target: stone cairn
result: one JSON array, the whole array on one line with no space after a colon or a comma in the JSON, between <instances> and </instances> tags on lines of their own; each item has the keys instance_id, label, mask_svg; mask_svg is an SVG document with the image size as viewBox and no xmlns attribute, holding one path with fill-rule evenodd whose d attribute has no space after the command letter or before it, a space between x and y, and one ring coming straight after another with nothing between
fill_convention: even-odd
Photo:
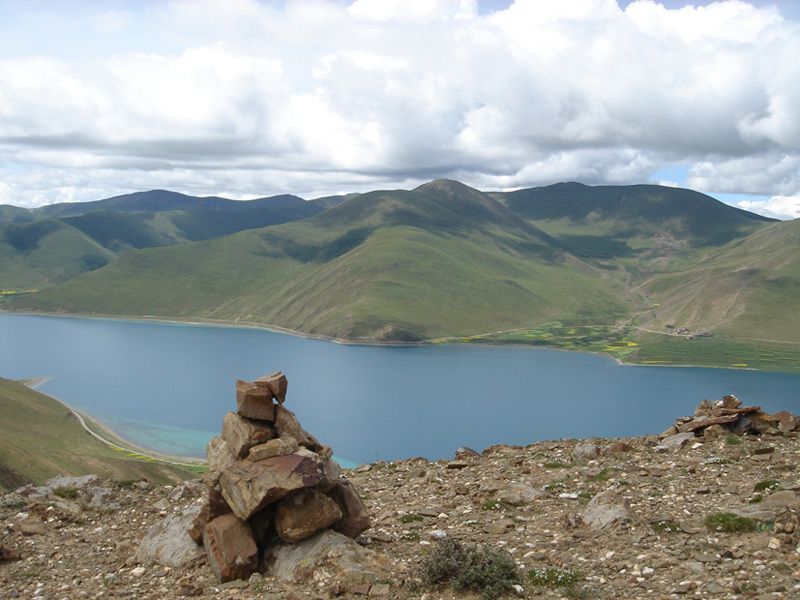
<instances>
[{"instance_id":1,"label":"stone cairn","mask_svg":"<svg viewBox=\"0 0 800 600\"><path fill-rule=\"evenodd\" d=\"M779 435L798 430L800 422L795 416L785 410L771 414L762 411L760 406L742 406L742 401L732 395L726 395L722 400L714 402L703 400L695 409L694 416L680 417L673 426L662 434L661 436L691 433L697 436L712 437L731 434L748 434L757 435L764 434Z\"/></svg>"},{"instance_id":2,"label":"stone cairn","mask_svg":"<svg viewBox=\"0 0 800 600\"><path fill-rule=\"evenodd\" d=\"M203 544L211 567L220 582L247 579L259 568L259 552L279 544L296 543L328 528L354 539L370 526L366 509L352 483L341 476L340 466L332 459L332 450L303 429L294 414L283 406L286 396L287 378L277 371L251 382L236 381L237 412L228 412L223 419L222 434L211 439L207 446L208 473L203 478L210 492L189 533L198 544Z\"/></svg>"}]
</instances>

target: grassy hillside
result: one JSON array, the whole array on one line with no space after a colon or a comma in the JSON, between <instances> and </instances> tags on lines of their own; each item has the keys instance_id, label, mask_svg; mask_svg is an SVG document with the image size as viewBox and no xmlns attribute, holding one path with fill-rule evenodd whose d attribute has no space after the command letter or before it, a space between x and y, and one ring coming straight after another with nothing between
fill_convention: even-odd
<instances>
[{"instance_id":1,"label":"grassy hillside","mask_svg":"<svg viewBox=\"0 0 800 600\"><path fill-rule=\"evenodd\" d=\"M345 339L418 340L449 335L468 335L529 325L564 313L590 320L619 318L630 309L617 283L602 276L552 243L552 239L488 196L456 182L439 181L410 192L374 192L352 198L310 219L189 245L130 253L103 269L42 292L10 301L12 307L36 310L213 319L274 325L302 332Z\"/></svg>"},{"instance_id":2,"label":"grassy hillside","mask_svg":"<svg viewBox=\"0 0 800 600\"><path fill-rule=\"evenodd\" d=\"M0 291L27 289L40 289L101 267L128 251L144 248L168 246L217 237L245 230L302 219L325 210L324 205L307 202L294 196L279 196L244 202L215 198L197 198L171 192L155 191L128 195L95 202L57 204L29 211L12 207L1 207L0 216Z\"/></svg>"},{"instance_id":3,"label":"grassy hillside","mask_svg":"<svg viewBox=\"0 0 800 600\"><path fill-rule=\"evenodd\" d=\"M27 483L41 484L57 474L79 475L96 474L120 480L138 479L144 477L159 483L173 482L197 476L188 471L111 449L87 434L75 418L69 416L69 410L53 399L30 389L21 383L0 378L0 412L3 416L0 426L0 489L10 490Z\"/></svg>"}]
</instances>

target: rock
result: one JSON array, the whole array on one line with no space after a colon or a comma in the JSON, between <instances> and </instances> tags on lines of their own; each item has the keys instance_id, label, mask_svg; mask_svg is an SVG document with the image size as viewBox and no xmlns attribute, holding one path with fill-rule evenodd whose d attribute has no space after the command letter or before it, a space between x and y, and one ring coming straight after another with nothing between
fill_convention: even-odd
<instances>
[{"instance_id":1,"label":"rock","mask_svg":"<svg viewBox=\"0 0 800 600\"><path fill-rule=\"evenodd\" d=\"M315 486L324 479L324 471L321 464L307 457L293 454L285 456L274 457L257 462L238 461L220 476L220 485L223 496L236 515L245 520L267 505L283 498L293 492L301 489Z\"/></svg>"},{"instance_id":2,"label":"rock","mask_svg":"<svg viewBox=\"0 0 800 600\"><path fill-rule=\"evenodd\" d=\"M613 492L608 491L597 495L590 500L582 516L582 521L594 531L604 529L616 523L623 523L630 520L630 513L627 507L616 496Z\"/></svg>"},{"instance_id":3,"label":"rock","mask_svg":"<svg viewBox=\"0 0 800 600\"><path fill-rule=\"evenodd\" d=\"M268 387L249 382L238 380L236 384L237 412L240 416L247 418L272 422L275 417L275 407L273 401L273 393Z\"/></svg>"},{"instance_id":4,"label":"rock","mask_svg":"<svg viewBox=\"0 0 800 600\"><path fill-rule=\"evenodd\" d=\"M276 415L274 425L275 430L280 438L286 436L296 439L299 444L313 451L321 450L322 446L314 437L303 429L296 417L293 413L281 405L276 406Z\"/></svg>"},{"instance_id":5,"label":"rock","mask_svg":"<svg viewBox=\"0 0 800 600\"><path fill-rule=\"evenodd\" d=\"M661 433L658 437L662 439L676 434L678 433L678 430L676 426L671 426Z\"/></svg>"},{"instance_id":6,"label":"rock","mask_svg":"<svg viewBox=\"0 0 800 600\"><path fill-rule=\"evenodd\" d=\"M14 550L12 550L1 545L0 546L0 563L5 562L19 561L21 558L20 554Z\"/></svg>"},{"instance_id":7,"label":"rock","mask_svg":"<svg viewBox=\"0 0 800 600\"><path fill-rule=\"evenodd\" d=\"M740 407L743 402L733 395L727 395L723 397L721 404L722 408L730 409L734 409Z\"/></svg>"},{"instance_id":8,"label":"rock","mask_svg":"<svg viewBox=\"0 0 800 600\"><path fill-rule=\"evenodd\" d=\"M203 537L206 524L219 517L232 511L225 501L220 491L215 488L210 488L206 498L200 509L199 513L193 521L192 527L188 531L191 538L199 545L203 544Z\"/></svg>"},{"instance_id":9,"label":"rock","mask_svg":"<svg viewBox=\"0 0 800 600\"><path fill-rule=\"evenodd\" d=\"M327 493L337 504L342 514L341 520L333 526L334 530L354 539L370 527L370 520L365 506L354 486L350 481L341 478Z\"/></svg>"},{"instance_id":10,"label":"rock","mask_svg":"<svg viewBox=\"0 0 800 600\"><path fill-rule=\"evenodd\" d=\"M101 508L106 505L113 495L115 491L110 488L93 486L85 488L84 492L90 500L90 507L95 508Z\"/></svg>"},{"instance_id":11,"label":"rock","mask_svg":"<svg viewBox=\"0 0 800 600\"><path fill-rule=\"evenodd\" d=\"M692 432L696 430L706 428L715 425L720 425L731 424L737 421L740 417L736 414L728 415L709 417L700 417L686 423L680 424L678 427L679 432Z\"/></svg>"},{"instance_id":12,"label":"rock","mask_svg":"<svg viewBox=\"0 0 800 600\"><path fill-rule=\"evenodd\" d=\"M187 566L203 558L203 552L187 532L192 526L194 520L200 512L200 506L195 505L186 509L180 514L171 514L151 528L142 540L135 552L134 557L138 562L147 564L156 563L175 568Z\"/></svg>"},{"instance_id":13,"label":"rock","mask_svg":"<svg viewBox=\"0 0 800 600\"><path fill-rule=\"evenodd\" d=\"M299 449L299 445L296 439L287 436L285 437L279 437L268 441L263 444L251 447L247 459L255 462L276 456L284 456L294 453Z\"/></svg>"},{"instance_id":14,"label":"rock","mask_svg":"<svg viewBox=\"0 0 800 600\"><path fill-rule=\"evenodd\" d=\"M244 418L233 412L227 412L223 420L222 437L227 443L229 449L236 458L244 458L252 447L263 443L275 437L275 429L263 422Z\"/></svg>"},{"instance_id":15,"label":"rock","mask_svg":"<svg viewBox=\"0 0 800 600\"><path fill-rule=\"evenodd\" d=\"M797 425L796 417L791 413L787 411L779 411L771 415L771 418L776 421L778 425L777 428L782 433L787 433L794 430Z\"/></svg>"},{"instance_id":16,"label":"rock","mask_svg":"<svg viewBox=\"0 0 800 600\"><path fill-rule=\"evenodd\" d=\"M676 450L684 447L684 446L695 438L694 433L690 432L684 432L668 436L661 441L661 445L670 450Z\"/></svg>"},{"instance_id":17,"label":"rock","mask_svg":"<svg viewBox=\"0 0 800 600\"><path fill-rule=\"evenodd\" d=\"M529 486L516 482L512 482L507 484L499 490L496 497L498 501L503 502L516 507L522 506L531 503L542 496L542 492Z\"/></svg>"},{"instance_id":18,"label":"rock","mask_svg":"<svg viewBox=\"0 0 800 600\"><path fill-rule=\"evenodd\" d=\"M211 488L215 487L219 481L220 474L235 464L236 458L230 449L227 442L220 436L216 436L211 438L206 447L206 453L208 466L208 470L202 479L205 484Z\"/></svg>"},{"instance_id":19,"label":"rock","mask_svg":"<svg viewBox=\"0 0 800 600\"><path fill-rule=\"evenodd\" d=\"M19 530L22 535L27 537L35 535L45 535L48 531L48 527L44 523L37 521L29 521L20 523Z\"/></svg>"},{"instance_id":20,"label":"rock","mask_svg":"<svg viewBox=\"0 0 800 600\"><path fill-rule=\"evenodd\" d=\"M278 503L275 515L275 528L280 538L286 542L296 542L311 536L316 532L332 525L342 519L342 513L335 501L314 489L306 489L289 496Z\"/></svg>"},{"instance_id":21,"label":"rock","mask_svg":"<svg viewBox=\"0 0 800 600\"><path fill-rule=\"evenodd\" d=\"M288 386L287 378L279 371L278 371L262 377L254 382L256 386L267 387L275 398L281 404L285 403L285 398Z\"/></svg>"},{"instance_id":22,"label":"rock","mask_svg":"<svg viewBox=\"0 0 800 600\"><path fill-rule=\"evenodd\" d=\"M353 539L336 532L326 530L296 544L278 543L265 551L265 561L271 574L283 582L308 585L311 581L320 580L327 573L330 578L344 580L385 579L388 574L388 560L375 552L359 546Z\"/></svg>"},{"instance_id":23,"label":"rock","mask_svg":"<svg viewBox=\"0 0 800 600\"><path fill-rule=\"evenodd\" d=\"M514 522L510 519L505 518L486 524L483 529L487 533L497 535L501 535L506 533L513 529L514 529Z\"/></svg>"},{"instance_id":24,"label":"rock","mask_svg":"<svg viewBox=\"0 0 800 600\"><path fill-rule=\"evenodd\" d=\"M707 439L717 439L727 435L730 433L730 430L725 427L721 424L713 424L703 430L703 437Z\"/></svg>"},{"instance_id":25,"label":"rock","mask_svg":"<svg viewBox=\"0 0 800 600\"><path fill-rule=\"evenodd\" d=\"M600 453L600 449L597 444L590 440L586 440L575 446L572 453L572 457L575 462L583 463L598 457Z\"/></svg>"},{"instance_id":26,"label":"rock","mask_svg":"<svg viewBox=\"0 0 800 600\"><path fill-rule=\"evenodd\" d=\"M617 453L628 452L633 450L633 446L625 442L621 441L617 441L608 448L608 453Z\"/></svg>"},{"instance_id":27,"label":"rock","mask_svg":"<svg viewBox=\"0 0 800 600\"><path fill-rule=\"evenodd\" d=\"M48 480L45 485L51 489L55 489L65 487L72 487L78 489L83 489L100 484L102 480L98 475L86 475L84 476L75 477L67 476L57 476Z\"/></svg>"},{"instance_id":28,"label":"rock","mask_svg":"<svg viewBox=\"0 0 800 600\"><path fill-rule=\"evenodd\" d=\"M204 535L204 544L211 568L220 583L238 580L247 580L258 567L258 551L249 525L232 514L228 514L219 517L207 524Z\"/></svg>"},{"instance_id":29,"label":"rock","mask_svg":"<svg viewBox=\"0 0 800 600\"><path fill-rule=\"evenodd\" d=\"M698 405L695 409L694 414L695 417L710 416L714 407L713 403L704 398Z\"/></svg>"},{"instance_id":30,"label":"rock","mask_svg":"<svg viewBox=\"0 0 800 600\"><path fill-rule=\"evenodd\" d=\"M483 458L481 454L473 449L468 447L459 447L455 453L455 459L457 460L478 459Z\"/></svg>"}]
</instances>

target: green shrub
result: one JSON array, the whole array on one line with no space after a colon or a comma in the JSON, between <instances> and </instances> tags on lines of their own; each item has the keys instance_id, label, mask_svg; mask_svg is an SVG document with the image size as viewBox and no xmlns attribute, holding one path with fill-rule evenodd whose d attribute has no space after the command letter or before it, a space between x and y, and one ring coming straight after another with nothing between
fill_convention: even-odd
<instances>
[{"instance_id":1,"label":"green shrub","mask_svg":"<svg viewBox=\"0 0 800 600\"><path fill-rule=\"evenodd\" d=\"M66 499L76 499L78 491L77 488L70 486L64 486L53 489L53 494L58 497Z\"/></svg>"},{"instance_id":2,"label":"green shrub","mask_svg":"<svg viewBox=\"0 0 800 600\"><path fill-rule=\"evenodd\" d=\"M453 590L481 592L484 600L491 600L511 591L514 585L519 583L520 576L513 558L508 552L466 545L449 538L437 542L436 546L423 562L420 569L422 578L425 582L432 585L448 582Z\"/></svg>"},{"instance_id":3,"label":"green shrub","mask_svg":"<svg viewBox=\"0 0 800 600\"><path fill-rule=\"evenodd\" d=\"M656 522L652 526L655 531L660 532L673 532L680 531L680 526L672 520L668 519L664 519Z\"/></svg>"},{"instance_id":4,"label":"green shrub","mask_svg":"<svg viewBox=\"0 0 800 600\"><path fill-rule=\"evenodd\" d=\"M422 515L415 513L408 513L403 515L399 518L400 522L405 524L413 522L419 522L424 520L424 517Z\"/></svg>"},{"instance_id":5,"label":"green shrub","mask_svg":"<svg viewBox=\"0 0 800 600\"><path fill-rule=\"evenodd\" d=\"M754 485L754 491L757 492L768 490L772 490L776 489L780 487L780 484L777 480L769 479L760 482Z\"/></svg>"},{"instance_id":6,"label":"green shrub","mask_svg":"<svg viewBox=\"0 0 800 600\"><path fill-rule=\"evenodd\" d=\"M721 512L709 515L705 521L707 528L712 531L723 532L744 532L753 531L757 528L755 522L751 519L738 516L732 513Z\"/></svg>"},{"instance_id":7,"label":"green shrub","mask_svg":"<svg viewBox=\"0 0 800 600\"><path fill-rule=\"evenodd\" d=\"M726 437L726 444L731 445L739 445L743 443L743 441L741 437L733 434Z\"/></svg>"},{"instance_id":8,"label":"green shrub","mask_svg":"<svg viewBox=\"0 0 800 600\"><path fill-rule=\"evenodd\" d=\"M568 468L572 466L561 460L554 460L547 462L543 463L543 467L549 469L557 469Z\"/></svg>"},{"instance_id":9,"label":"green shrub","mask_svg":"<svg viewBox=\"0 0 800 600\"><path fill-rule=\"evenodd\" d=\"M528 578L530 583L535 586L546 587L556 587L569 588L573 586L584 579L584 575L580 571L572 569L564 569L549 567L535 568L528 572Z\"/></svg>"}]
</instances>

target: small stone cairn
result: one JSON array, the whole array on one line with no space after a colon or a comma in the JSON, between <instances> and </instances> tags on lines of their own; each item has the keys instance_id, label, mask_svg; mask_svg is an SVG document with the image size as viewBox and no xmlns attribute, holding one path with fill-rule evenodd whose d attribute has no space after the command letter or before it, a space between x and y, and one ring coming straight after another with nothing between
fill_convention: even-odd
<instances>
[{"instance_id":1,"label":"small stone cairn","mask_svg":"<svg viewBox=\"0 0 800 600\"><path fill-rule=\"evenodd\" d=\"M189 533L198 544L202 543L213 571L220 582L247 579L259 568L259 552L266 552L277 545L298 543L322 530L330 529L354 539L370 526L365 507L352 483L341 476L340 466L332 459L332 450L303 429L294 414L284 407L288 381L280 371L250 382L236 381L237 412L227 412L223 420L221 436L213 437L207 445L208 472L203 478L209 490L208 496Z\"/></svg>"},{"instance_id":2,"label":"small stone cairn","mask_svg":"<svg viewBox=\"0 0 800 600\"><path fill-rule=\"evenodd\" d=\"M800 420L788 411L782 411L771 414L762 411L760 406L742 406L742 401L733 395L726 395L722 400L714 402L703 400L696 408L693 416L680 417L672 427L661 435L695 434L694 436L714 437L731 434L778 435L796 431L800 428Z\"/></svg>"}]
</instances>

